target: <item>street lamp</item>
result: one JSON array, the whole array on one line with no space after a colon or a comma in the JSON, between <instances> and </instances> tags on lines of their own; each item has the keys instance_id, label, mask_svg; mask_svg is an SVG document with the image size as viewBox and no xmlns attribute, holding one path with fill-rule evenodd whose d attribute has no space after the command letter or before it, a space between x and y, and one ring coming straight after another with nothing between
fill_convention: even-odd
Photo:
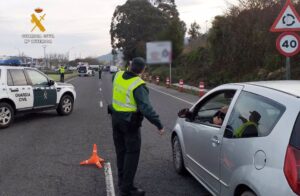
<instances>
[{"instance_id":1,"label":"street lamp","mask_svg":"<svg viewBox=\"0 0 300 196\"><path fill-rule=\"evenodd\" d=\"M46 51L47 45L44 45L42 46L44 50L44 66L47 67L46 55Z\"/></svg>"},{"instance_id":2,"label":"street lamp","mask_svg":"<svg viewBox=\"0 0 300 196\"><path fill-rule=\"evenodd\" d=\"M69 55L70 57L70 51L76 47L71 47L68 51L67 53L68 57L68 61L70 61Z\"/></svg>"},{"instance_id":3,"label":"street lamp","mask_svg":"<svg viewBox=\"0 0 300 196\"><path fill-rule=\"evenodd\" d=\"M19 58L21 56L20 49L16 47L13 47L18 50L19 56L18 54Z\"/></svg>"}]
</instances>

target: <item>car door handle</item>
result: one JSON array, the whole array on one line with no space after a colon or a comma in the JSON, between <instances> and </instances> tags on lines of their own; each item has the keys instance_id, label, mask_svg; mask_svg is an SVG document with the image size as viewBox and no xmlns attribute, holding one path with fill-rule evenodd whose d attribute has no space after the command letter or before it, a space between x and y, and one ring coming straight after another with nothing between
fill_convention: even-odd
<instances>
[{"instance_id":1,"label":"car door handle","mask_svg":"<svg viewBox=\"0 0 300 196\"><path fill-rule=\"evenodd\" d=\"M218 139L219 138L215 136L215 138L214 136L211 140L213 144L214 142L214 144L218 145L222 142Z\"/></svg>"},{"instance_id":2,"label":"car door handle","mask_svg":"<svg viewBox=\"0 0 300 196\"><path fill-rule=\"evenodd\" d=\"M15 89L10 89L11 92L19 92L19 89L17 88Z\"/></svg>"}]
</instances>

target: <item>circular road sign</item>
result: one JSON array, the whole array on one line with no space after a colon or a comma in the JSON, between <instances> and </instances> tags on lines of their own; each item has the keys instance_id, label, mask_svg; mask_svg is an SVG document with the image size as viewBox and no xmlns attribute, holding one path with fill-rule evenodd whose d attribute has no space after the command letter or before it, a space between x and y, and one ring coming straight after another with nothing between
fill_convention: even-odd
<instances>
[{"instance_id":1,"label":"circular road sign","mask_svg":"<svg viewBox=\"0 0 300 196\"><path fill-rule=\"evenodd\" d=\"M289 57L293 56L300 52L300 46L299 48L300 40L299 35L293 32L286 32L284 33L283 33L277 38L276 45L278 51L283 55Z\"/></svg>"}]
</instances>

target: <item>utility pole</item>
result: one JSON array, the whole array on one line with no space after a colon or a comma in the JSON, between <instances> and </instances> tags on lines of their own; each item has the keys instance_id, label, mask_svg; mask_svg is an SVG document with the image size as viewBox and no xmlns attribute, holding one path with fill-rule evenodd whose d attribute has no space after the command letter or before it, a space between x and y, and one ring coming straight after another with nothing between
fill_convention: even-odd
<instances>
[{"instance_id":1,"label":"utility pole","mask_svg":"<svg viewBox=\"0 0 300 196\"><path fill-rule=\"evenodd\" d=\"M67 56L68 54L68 63L70 60L70 52L73 48L74 50L74 47L71 47L68 51Z\"/></svg>"},{"instance_id":2,"label":"utility pole","mask_svg":"<svg viewBox=\"0 0 300 196\"><path fill-rule=\"evenodd\" d=\"M44 45L42 46L44 50L44 67L47 67L46 54L46 47L48 46Z\"/></svg>"}]
</instances>

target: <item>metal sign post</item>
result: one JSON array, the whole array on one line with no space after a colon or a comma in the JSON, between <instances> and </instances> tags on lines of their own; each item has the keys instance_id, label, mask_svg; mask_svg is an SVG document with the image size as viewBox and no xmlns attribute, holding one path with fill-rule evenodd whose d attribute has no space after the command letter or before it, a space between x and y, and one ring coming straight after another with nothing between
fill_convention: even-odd
<instances>
[{"instance_id":1,"label":"metal sign post","mask_svg":"<svg viewBox=\"0 0 300 196\"><path fill-rule=\"evenodd\" d=\"M170 84L172 84L172 63L170 63L170 71L169 78L170 76L169 80L170 78Z\"/></svg>"},{"instance_id":2,"label":"metal sign post","mask_svg":"<svg viewBox=\"0 0 300 196\"><path fill-rule=\"evenodd\" d=\"M286 80L290 80L291 78L291 71L290 66L291 68L290 63L290 57L286 57Z\"/></svg>"}]
</instances>

